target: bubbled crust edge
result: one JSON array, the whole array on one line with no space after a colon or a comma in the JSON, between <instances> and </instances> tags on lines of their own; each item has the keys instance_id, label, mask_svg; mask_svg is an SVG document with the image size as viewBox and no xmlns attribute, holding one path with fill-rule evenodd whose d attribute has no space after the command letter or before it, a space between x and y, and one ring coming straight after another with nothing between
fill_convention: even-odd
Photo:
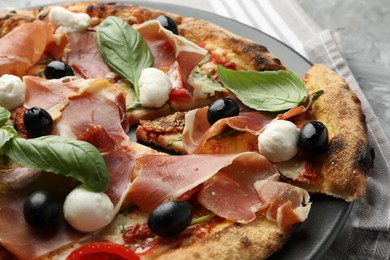
<instances>
[{"instance_id":1,"label":"bubbled crust edge","mask_svg":"<svg viewBox=\"0 0 390 260\"><path fill-rule=\"evenodd\" d=\"M258 214L257 218L252 222L248 224L240 224L234 223L215 233L186 247L173 249L163 254L156 259L160 260L183 259L191 260L200 259L208 259L231 260L238 259L243 260L248 259L265 259L281 249L283 245L288 239L293 231L293 227L284 230L277 226L275 222L266 219L265 214Z\"/></svg>"},{"instance_id":2,"label":"bubbled crust edge","mask_svg":"<svg viewBox=\"0 0 390 260\"><path fill-rule=\"evenodd\" d=\"M266 70L284 70L285 68L281 61L268 51L266 47L247 39L234 34L226 30L219 26L204 20L193 18L189 18L185 17L178 27L181 35L193 42L197 44L201 42L208 44L208 43L217 46L229 54L229 55L236 64L239 69L248 70L257 70L261 71Z\"/></svg>"},{"instance_id":3,"label":"bubbled crust edge","mask_svg":"<svg viewBox=\"0 0 390 260\"><path fill-rule=\"evenodd\" d=\"M306 122L315 120L320 121L327 126L329 135L329 147L327 152L321 156L314 162L321 170L321 175L319 180L304 182L294 182L293 184L303 187L309 191L323 193L350 201L358 199L364 196L368 177L370 171L370 167L362 167L359 161L359 157L360 149L368 145L368 141L365 117L358 97L353 93L344 79L332 70L321 64L317 64L307 71L305 78L306 85L310 93L324 89L324 94L313 104L312 108L304 116L302 124Z\"/></svg>"}]
</instances>

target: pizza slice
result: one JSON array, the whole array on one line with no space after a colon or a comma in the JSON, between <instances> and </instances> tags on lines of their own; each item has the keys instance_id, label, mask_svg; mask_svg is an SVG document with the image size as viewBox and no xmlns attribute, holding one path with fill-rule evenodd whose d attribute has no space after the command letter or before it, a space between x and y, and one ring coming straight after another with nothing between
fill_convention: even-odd
<instances>
[{"instance_id":1,"label":"pizza slice","mask_svg":"<svg viewBox=\"0 0 390 260\"><path fill-rule=\"evenodd\" d=\"M374 155L372 149L369 147L364 117L359 100L350 90L345 80L329 69L322 65L316 65L308 71L304 80L310 93L322 90L324 93L305 111L288 119L301 129L307 122L321 122L327 129L328 138L326 152L309 150L305 155L301 150L294 159L281 162L275 162L279 170L285 177L287 181L304 188L311 192L322 193L330 195L350 201L360 198L364 195L368 175L371 168ZM276 119L282 119L280 115L278 117L258 112L242 112L239 116L228 119L223 119L211 126L205 117L207 108L202 111L175 114L154 120L142 120L136 131L137 139L144 143L152 144L165 149L184 154L191 153L232 153L259 150L258 137L270 123ZM185 124L191 124L190 129L196 129L190 133L186 130Z\"/></svg>"}]
</instances>

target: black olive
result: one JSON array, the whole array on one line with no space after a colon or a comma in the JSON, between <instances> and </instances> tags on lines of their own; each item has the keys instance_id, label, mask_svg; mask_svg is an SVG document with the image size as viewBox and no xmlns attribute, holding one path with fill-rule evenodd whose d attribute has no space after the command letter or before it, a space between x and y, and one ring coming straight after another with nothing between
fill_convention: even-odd
<instances>
[{"instance_id":1,"label":"black olive","mask_svg":"<svg viewBox=\"0 0 390 260\"><path fill-rule=\"evenodd\" d=\"M229 98L224 98L216 100L210 107L209 107L207 115L208 121L211 125L213 124L220 119L229 117L236 116L239 114L239 107L238 105L233 99Z\"/></svg>"},{"instance_id":2,"label":"black olive","mask_svg":"<svg viewBox=\"0 0 390 260\"><path fill-rule=\"evenodd\" d=\"M74 73L72 69L68 64L58 61L51 61L46 67L44 71L45 78L48 79L59 79L68 76L74 76Z\"/></svg>"},{"instance_id":3,"label":"black olive","mask_svg":"<svg viewBox=\"0 0 390 260\"><path fill-rule=\"evenodd\" d=\"M316 121L312 121L314 122L309 122L305 124L302 128L300 132L298 141L298 145L301 149L306 155L317 155L327 150L328 146L328 131L326 127L323 123Z\"/></svg>"},{"instance_id":4,"label":"black olive","mask_svg":"<svg viewBox=\"0 0 390 260\"><path fill-rule=\"evenodd\" d=\"M193 212L192 206L186 201L177 200L173 200L161 204L154 209L149 216L148 221L148 226L151 231L157 235L166 237L178 235L180 233L189 226L192 220Z\"/></svg>"},{"instance_id":5,"label":"black olive","mask_svg":"<svg viewBox=\"0 0 390 260\"><path fill-rule=\"evenodd\" d=\"M23 118L24 126L28 133L33 137L37 137L47 135L51 133L54 125L53 120L49 113L45 110L36 106L25 111Z\"/></svg>"},{"instance_id":6,"label":"black olive","mask_svg":"<svg viewBox=\"0 0 390 260\"><path fill-rule=\"evenodd\" d=\"M37 228L43 228L48 226L53 223L58 219L59 215L60 209L59 205L52 195L48 192L43 190L39 190L30 194L29 197L25 200L24 205L23 211L24 217L27 223L31 226Z\"/></svg>"},{"instance_id":7,"label":"black olive","mask_svg":"<svg viewBox=\"0 0 390 260\"><path fill-rule=\"evenodd\" d=\"M156 19L162 26L163 27L168 30L177 35L178 35L178 30L177 26L175 22L172 18L171 18L167 16L161 15L156 18Z\"/></svg>"}]
</instances>

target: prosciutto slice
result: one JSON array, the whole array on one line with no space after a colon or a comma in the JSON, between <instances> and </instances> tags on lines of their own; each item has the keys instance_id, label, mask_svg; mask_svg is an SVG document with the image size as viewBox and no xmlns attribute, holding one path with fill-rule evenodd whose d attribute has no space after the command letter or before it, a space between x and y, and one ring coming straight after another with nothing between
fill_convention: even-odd
<instances>
[{"instance_id":1,"label":"prosciutto slice","mask_svg":"<svg viewBox=\"0 0 390 260\"><path fill-rule=\"evenodd\" d=\"M106 64L101 57L99 48L97 40L97 36L95 31L88 31L84 32L74 32L68 33L68 39L70 43L70 51L65 54L63 58L65 62L69 64L73 69L77 76L87 79L91 79L106 78L107 73L111 72L111 69Z\"/></svg>"},{"instance_id":2,"label":"prosciutto slice","mask_svg":"<svg viewBox=\"0 0 390 260\"><path fill-rule=\"evenodd\" d=\"M256 112L246 112L242 113L238 116L221 119L212 125L210 125L207 119L207 113L208 107L198 109L192 110L187 113L185 117L185 126L183 132L183 144L186 152L190 154L199 153L199 152L208 139L221 133L229 127L236 130L248 132L252 134L256 134L264 128L268 124L275 118L267 114Z\"/></svg>"},{"instance_id":3,"label":"prosciutto slice","mask_svg":"<svg viewBox=\"0 0 390 260\"><path fill-rule=\"evenodd\" d=\"M44 52L47 44L50 40L53 33L53 28L48 24L41 21L37 21L21 25L10 32L0 39L0 75L7 74L11 74L22 77L28 70L31 67L40 59Z\"/></svg>"},{"instance_id":4,"label":"prosciutto slice","mask_svg":"<svg viewBox=\"0 0 390 260\"><path fill-rule=\"evenodd\" d=\"M185 85L187 85L187 79L192 71L207 54L207 50L204 49L182 37L174 34L170 31L163 28L159 22L155 20L151 20L136 27L135 28L143 37L146 41L154 57L154 67L167 72L172 65L177 69L179 74ZM177 60L177 65L173 63Z\"/></svg>"},{"instance_id":5,"label":"prosciutto slice","mask_svg":"<svg viewBox=\"0 0 390 260\"><path fill-rule=\"evenodd\" d=\"M123 92L119 89L115 88L108 82L102 79L92 81L82 94L75 96L69 97L69 103L61 113L61 117L55 125L54 133L65 137L76 138L87 130L90 125L100 125L105 129L111 138L112 138L119 143L129 140L126 133L128 130L128 123L125 117L125 97Z\"/></svg>"},{"instance_id":6,"label":"prosciutto slice","mask_svg":"<svg viewBox=\"0 0 390 260\"><path fill-rule=\"evenodd\" d=\"M126 198L126 203L131 203L135 204L144 210L149 212L155 207L165 200L178 198L186 192L192 189L206 181L217 173L221 169L231 164L237 158L241 155L188 155L180 156L162 155L144 155L137 159L137 165L135 169L138 175L133 182Z\"/></svg>"},{"instance_id":7,"label":"prosciutto slice","mask_svg":"<svg viewBox=\"0 0 390 260\"><path fill-rule=\"evenodd\" d=\"M81 80L47 80L43 78L34 76L26 76L22 78L26 87L26 94L24 105L25 108L30 108L36 106L44 109L49 112L53 119L54 120L58 119L61 115L60 111L64 109L68 105L69 101L69 97L73 96L78 95L85 90L88 86L90 82Z\"/></svg>"},{"instance_id":8,"label":"prosciutto slice","mask_svg":"<svg viewBox=\"0 0 390 260\"><path fill-rule=\"evenodd\" d=\"M204 185L198 196L198 201L205 207L219 216L223 217L230 220L241 223L248 223L254 220L256 217L255 213L260 209L264 208L264 204L260 199L254 187L254 182L261 180L268 179L279 180L279 175L273 165L264 157L255 153L245 153L232 162L232 164L222 169L209 180Z\"/></svg>"},{"instance_id":9,"label":"prosciutto slice","mask_svg":"<svg viewBox=\"0 0 390 260\"><path fill-rule=\"evenodd\" d=\"M290 225L304 221L308 216L311 206L309 202L310 197L307 191L303 189L286 183L278 182L271 180L262 180L256 182L254 186L264 206L268 208L266 215L268 219L272 219L276 221L278 225L284 228Z\"/></svg>"}]
</instances>

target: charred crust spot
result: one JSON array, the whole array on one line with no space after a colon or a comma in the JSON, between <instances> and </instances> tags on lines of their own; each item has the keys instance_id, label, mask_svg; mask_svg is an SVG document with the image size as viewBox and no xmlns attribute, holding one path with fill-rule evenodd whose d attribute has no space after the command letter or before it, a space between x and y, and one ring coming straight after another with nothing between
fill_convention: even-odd
<instances>
[{"instance_id":1,"label":"charred crust spot","mask_svg":"<svg viewBox=\"0 0 390 260\"><path fill-rule=\"evenodd\" d=\"M367 144L362 146L361 146L358 152L358 166L363 170L366 172L373 166L373 162L375 157L375 152L374 148L373 148Z\"/></svg>"},{"instance_id":2,"label":"charred crust spot","mask_svg":"<svg viewBox=\"0 0 390 260\"><path fill-rule=\"evenodd\" d=\"M86 9L86 13L92 13L94 10L94 6L93 5L89 5Z\"/></svg>"},{"instance_id":3,"label":"charred crust spot","mask_svg":"<svg viewBox=\"0 0 390 260\"><path fill-rule=\"evenodd\" d=\"M102 12L106 11L106 5L104 4L100 4L99 7L99 11Z\"/></svg>"},{"instance_id":4,"label":"charred crust spot","mask_svg":"<svg viewBox=\"0 0 390 260\"><path fill-rule=\"evenodd\" d=\"M240 238L240 244L242 247L243 248L248 248L252 245L252 241L246 236L244 236Z\"/></svg>"},{"instance_id":5,"label":"charred crust spot","mask_svg":"<svg viewBox=\"0 0 390 260\"><path fill-rule=\"evenodd\" d=\"M118 3L114 2L108 2L107 5L116 5Z\"/></svg>"},{"instance_id":6,"label":"charred crust spot","mask_svg":"<svg viewBox=\"0 0 390 260\"><path fill-rule=\"evenodd\" d=\"M43 20L47 17L48 13L43 13L45 14L40 14L38 18L39 20Z\"/></svg>"},{"instance_id":7,"label":"charred crust spot","mask_svg":"<svg viewBox=\"0 0 390 260\"><path fill-rule=\"evenodd\" d=\"M335 137L330 141L329 146L328 154L334 155L332 154L338 154L343 151L343 150L345 146L345 142L340 138Z\"/></svg>"}]
</instances>

